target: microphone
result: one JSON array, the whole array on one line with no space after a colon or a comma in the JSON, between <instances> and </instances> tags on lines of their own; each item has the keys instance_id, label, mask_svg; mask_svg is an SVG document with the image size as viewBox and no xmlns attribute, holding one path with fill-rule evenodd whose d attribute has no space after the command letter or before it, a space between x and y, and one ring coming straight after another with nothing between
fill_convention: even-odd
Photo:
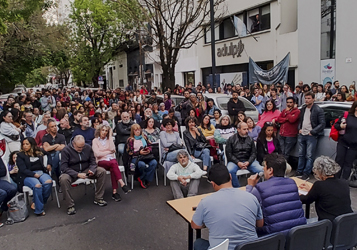
<instances>
[{"instance_id":1,"label":"microphone","mask_svg":"<svg viewBox=\"0 0 357 250\"><path fill-rule=\"evenodd\" d=\"M264 176L264 172L259 172L258 175L259 177L263 177Z\"/></svg>"}]
</instances>

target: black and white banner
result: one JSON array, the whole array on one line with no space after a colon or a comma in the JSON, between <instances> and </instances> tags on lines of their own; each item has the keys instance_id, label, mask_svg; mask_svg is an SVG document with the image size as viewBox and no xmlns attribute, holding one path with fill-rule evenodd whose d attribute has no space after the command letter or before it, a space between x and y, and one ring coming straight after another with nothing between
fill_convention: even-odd
<instances>
[{"instance_id":1,"label":"black and white banner","mask_svg":"<svg viewBox=\"0 0 357 250\"><path fill-rule=\"evenodd\" d=\"M269 70L264 70L259 67L250 57L249 60L249 83L251 84L258 83L265 84L269 85L278 83L278 82L282 83L286 83L288 79L288 75L289 63L290 53L288 53L282 61L281 61L271 69Z\"/></svg>"}]
</instances>

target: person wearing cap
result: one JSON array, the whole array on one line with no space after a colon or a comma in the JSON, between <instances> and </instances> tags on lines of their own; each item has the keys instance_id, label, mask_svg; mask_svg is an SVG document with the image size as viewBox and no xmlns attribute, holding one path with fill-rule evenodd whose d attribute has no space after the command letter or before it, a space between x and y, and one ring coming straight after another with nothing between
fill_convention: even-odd
<instances>
[{"instance_id":1,"label":"person wearing cap","mask_svg":"<svg viewBox=\"0 0 357 250\"><path fill-rule=\"evenodd\" d=\"M318 220L328 219L332 221L338 216L344 214L353 212L351 206L350 189L347 181L336 177L336 174L340 171L341 167L333 160L326 156L320 156L314 161L313 170L315 178L319 180L314 183L311 188L305 182L298 187L308 192L306 195L300 195L300 199L303 204L310 204L315 202L315 207L318 218Z\"/></svg>"},{"instance_id":2,"label":"person wearing cap","mask_svg":"<svg viewBox=\"0 0 357 250\"><path fill-rule=\"evenodd\" d=\"M218 245L228 238L229 240L229 250L233 250L237 245L246 241L254 240L258 239L256 231L256 227L262 227L264 223L262 210L257 198L253 195L240 189L233 188L230 175L225 165L216 164L209 169L208 176L212 186L216 192L202 199L198 205L192 218L191 225L193 229L200 229L206 226L209 230L209 241L200 238L195 241L194 246L194 250L206 250L214 247Z\"/></svg>"},{"instance_id":3,"label":"person wearing cap","mask_svg":"<svg viewBox=\"0 0 357 250\"><path fill-rule=\"evenodd\" d=\"M264 217L264 226L257 229L258 236L279 232L287 234L290 229L296 226L306 224L306 219L304 216L304 212L295 181L289 178L285 178L286 164L286 159L281 155L273 154L269 154L264 157L263 170L264 182L259 182L260 176L257 174L251 176L248 180L248 184L246 187L246 191L255 195L261 205Z\"/></svg>"}]
</instances>

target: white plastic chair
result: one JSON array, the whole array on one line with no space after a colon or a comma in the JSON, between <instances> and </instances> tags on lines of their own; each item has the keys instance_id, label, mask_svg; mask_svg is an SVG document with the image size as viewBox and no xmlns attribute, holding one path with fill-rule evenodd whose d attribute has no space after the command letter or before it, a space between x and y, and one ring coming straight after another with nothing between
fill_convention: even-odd
<instances>
[{"instance_id":1,"label":"white plastic chair","mask_svg":"<svg viewBox=\"0 0 357 250\"><path fill-rule=\"evenodd\" d=\"M228 250L229 244L229 239L224 240L223 242L216 246L210 249L213 250Z\"/></svg>"},{"instance_id":2,"label":"white plastic chair","mask_svg":"<svg viewBox=\"0 0 357 250\"><path fill-rule=\"evenodd\" d=\"M173 164L174 163L170 164L170 162L166 161L164 161L162 165L164 169L164 177L163 175L164 179L164 186L168 185L167 184L167 174L169 167L171 167ZM160 140L158 140L159 150L159 157L161 163L162 157L162 153L161 144Z\"/></svg>"},{"instance_id":3,"label":"white plastic chair","mask_svg":"<svg viewBox=\"0 0 357 250\"><path fill-rule=\"evenodd\" d=\"M236 173L236 174L238 177L239 179L239 176L246 175L246 177L249 173L250 175L250 171L246 169L238 169ZM227 156L226 151L226 144L223 144L224 155L225 157L224 156L225 160L225 166L229 165L228 164Z\"/></svg>"}]
</instances>

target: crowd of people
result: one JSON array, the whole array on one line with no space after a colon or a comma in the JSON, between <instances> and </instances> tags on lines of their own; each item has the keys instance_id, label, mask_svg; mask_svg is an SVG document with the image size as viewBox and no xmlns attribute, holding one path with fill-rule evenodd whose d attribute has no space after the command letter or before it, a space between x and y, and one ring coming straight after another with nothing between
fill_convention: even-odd
<instances>
[{"instance_id":1,"label":"crowd of people","mask_svg":"<svg viewBox=\"0 0 357 250\"><path fill-rule=\"evenodd\" d=\"M330 82L323 86L313 83L309 86L301 83L292 92L289 85L274 84L270 86L255 84L250 88L227 84L223 89L218 88L215 92L231 96L227 106L228 114L223 114L212 98L205 99L204 94L214 92L209 83L205 86L199 84L195 87L190 84L184 88L177 85L173 91L169 87L161 97L162 92L156 88L149 92L143 85L140 90L133 91L130 86L125 89L101 90L94 91L77 87L37 91L29 89L27 93L16 96L10 95L2 106L0 130L6 141L11 155L6 161L13 188L9 191L8 184L4 189L0 181L0 191L5 190L5 195L1 196L2 210L6 210L6 202L14 196L14 189L21 192L24 185L33 189L34 197L32 206L36 215L45 215L44 206L50 194L53 180L58 183L59 192L63 192L69 216L76 213L74 200L71 195L71 184L78 179L97 178L94 204L104 207L108 203L103 199L106 171L110 171L113 201L120 201L119 186L125 194L130 192L119 169L118 162L123 162L126 174L133 174L143 189L148 188L153 180L157 166L168 162L167 174L175 199L198 194L199 178L208 176L215 190L226 182L209 177L213 164L227 160L228 164L224 167L230 175L232 187L240 187L236 172L240 169L247 169L253 174L266 173L267 155L281 156L286 167L291 152L298 142L299 156L296 175L306 181L312 172L315 158L314 154L318 138L322 134L325 127L324 111L314 102L322 100L353 101L356 94L354 88L342 86L336 81L332 90ZM337 178L348 179L353 163L357 156L357 138L354 132L357 127L357 100L348 112L334 126L342 132L338 142L336 161L341 168L331 174ZM251 117L246 116L246 109L241 98L247 98L257 109L260 115L257 122ZM183 95L184 99L178 104L171 99L171 94ZM196 226L201 226L201 220L196 220ZM261 212L255 215L258 220L261 216ZM282 175L280 170L278 176Z\"/></svg>"}]
</instances>

